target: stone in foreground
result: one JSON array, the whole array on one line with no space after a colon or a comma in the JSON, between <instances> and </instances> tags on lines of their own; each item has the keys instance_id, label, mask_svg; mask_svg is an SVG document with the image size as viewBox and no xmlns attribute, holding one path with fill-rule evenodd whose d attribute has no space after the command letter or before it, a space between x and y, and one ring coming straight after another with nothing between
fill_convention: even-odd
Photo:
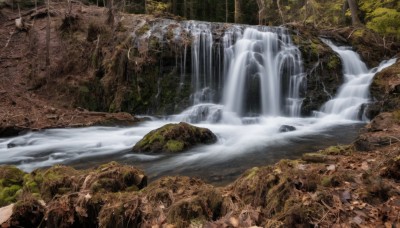
<instances>
[{"instance_id":1,"label":"stone in foreground","mask_svg":"<svg viewBox=\"0 0 400 228\"><path fill-rule=\"evenodd\" d=\"M144 136L133 148L133 152L150 153L172 153L181 152L199 144L210 144L215 143L217 139L216 135L206 128L202 128L191 125L187 123L182 122L178 124L167 124L162 127L152 131Z\"/></svg>"}]
</instances>

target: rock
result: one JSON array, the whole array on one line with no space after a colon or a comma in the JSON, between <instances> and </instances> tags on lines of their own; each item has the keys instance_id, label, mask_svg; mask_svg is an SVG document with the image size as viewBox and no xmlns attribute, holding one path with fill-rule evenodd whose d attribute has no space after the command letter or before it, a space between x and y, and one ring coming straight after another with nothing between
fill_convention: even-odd
<instances>
[{"instance_id":1,"label":"rock","mask_svg":"<svg viewBox=\"0 0 400 228\"><path fill-rule=\"evenodd\" d=\"M7 221L11 218L14 205L15 204L10 204L10 205L2 207L1 209L0 207L0 225L4 224Z\"/></svg>"},{"instance_id":2,"label":"rock","mask_svg":"<svg viewBox=\"0 0 400 228\"><path fill-rule=\"evenodd\" d=\"M286 132L295 131L296 129L295 127L288 125L283 125L279 128L279 132Z\"/></svg>"},{"instance_id":3,"label":"rock","mask_svg":"<svg viewBox=\"0 0 400 228\"><path fill-rule=\"evenodd\" d=\"M148 153L163 153L161 152L174 153L181 152L199 144L210 144L215 143L217 139L216 135L209 130L209 129L196 127L186 123L182 122L178 124L167 124L162 127L152 131L143 137L133 148L133 152Z\"/></svg>"},{"instance_id":4,"label":"rock","mask_svg":"<svg viewBox=\"0 0 400 228\"><path fill-rule=\"evenodd\" d=\"M28 128L21 127L17 126L14 125L14 126L9 125L3 126L0 125L0 138L5 137L11 137L16 136L28 130Z\"/></svg>"},{"instance_id":5,"label":"rock","mask_svg":"<svg viewBox=\"0 0 400 228\"><path fill-rule=\"evenodd\" d=\"M380 147L386 146L391 144L394 143L398 142L395 137L393 139L389 136L382 136L374 134L363 134L358 137L354 143L355 149L361 151L370 151Z\"/></svg>"},{"instance_id":6,"label":"rock","mask_svg":"<svg viewBox=\"0 0 400 228\"><path fill-rule=\"evenodd\" d=\"M372 106L378 106L373 109L385 112L389 112L397 110L400 108L400 94L398 91L400 87L400 77L397 76L400 74L400 60L398 62L376 74L370 87L371 94L374 99L378 101Z\"/></svg>"},{"instance_id":7,"label":"rock","mask_svg":"<svg viewBox=\"0 0 400 228\"><path fill-rule=\"evenodd\" d=\"M372 120L369 126L369 131L383 131L388 129L392 127L394 123L393 116L393 114L391 113L381 113Z\"/></svg>"}]
</instances>

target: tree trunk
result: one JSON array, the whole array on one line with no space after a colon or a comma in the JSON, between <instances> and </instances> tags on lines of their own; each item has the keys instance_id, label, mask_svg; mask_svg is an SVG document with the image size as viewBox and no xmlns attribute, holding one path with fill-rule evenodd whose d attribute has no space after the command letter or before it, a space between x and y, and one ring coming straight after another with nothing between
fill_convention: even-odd
<instances>
[{"instance_id":1,"label":"tree trunk","mask_svg":"<svg viewBox=\"0 0 400 228\"><path fill-rule=\"evenodd\" d=\"M187 20L187 0L184 0L183 5L183 15Z\"/></svg>"},{"instance_id":2,"label":"tree trunk","mask_svg":"<svg viewBox=\"0 0 400 228\"><path fill-rule=\"evenodd\" d=\"M242 16L241 1L239 0L235 0L234 3L235 7L234 16L234 22L237 23L242 23Z\"/></svg>"},{"instance_id":3,"label":"tree trunk","mask_svg":"<svg viewBox=\"0 0 400 228\"><path fill-rule=\"evenodd\" d=\"M175 15L177 15L177 0L172 0L172 13Z\"/></svg>"},{"instance_id":4,"label":"tree trunk","mask_svg":"<svg viewBox=\"0 0 400 228\"><path fill-rule=\"evenodd\" d=\"M355 0L347 0L351 13L352 21L352 25L355 26L360 26L361 24L361 22L358 16L358 6Z\"/></svg>"},{"instance_id":5,"label":"tree trunk","mask_svg":"<svg viewBox=\"0 0 400 228\"><path fill-rule=\"evenodd\" d=\"M190 20L194 20L195 18L195 9L194 5L195 7L194 1L196 0L190 0L189 5L190 3L190 10L189 8L190 14Z\"/></svg>"},{"instance_id":6,"label":"tree trunk","mask_svg":"<svg viewBox=\"0 0 400 228\"><path fill-rule=\"evenodd\" d=\"M225 19L226 24L228 22L229 14L228 0L226 0L225 3L225 14L226 12Z\"/></svg>"},{"instance_id":7,"label":"tree trunk","mask_svg":"<svg viewBox=\"0 0 400 228\"><path fill-rule=\"evenodd\" d=\"M285 23L282 10L280 4L280 0L277 0L276 2L278 9L281 19L281 22L284 24Z\"/></svg>"},{"instance_id":8,"label":"tree trunk","mask_svg":"<svg viewBox=\"0 0 400 228\"><path fill-rule=\"evenodd\" d=\"M50 28L51 24L50 19L50 0L48 0L47 3L47 20L46 37L46 71L47 77L50 77Z\"/></svg>"}]
</instances>

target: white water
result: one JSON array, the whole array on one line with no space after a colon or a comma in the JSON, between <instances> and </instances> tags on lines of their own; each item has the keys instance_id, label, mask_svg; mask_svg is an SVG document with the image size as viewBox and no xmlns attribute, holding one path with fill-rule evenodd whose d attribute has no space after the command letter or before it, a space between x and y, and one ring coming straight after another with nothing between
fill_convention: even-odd
<instances>
[{"instance_id":1,"label":"white water","mask_svg":"<svg viewBox=\"0 0 400 228\"><path fill-rule=\"evenodd\" d=\"M247 93L252 92L247 89L250 80L256 80L260 91L260 103L261 109L259 113L263 115L278 116L284 115L293 116L299 116L302 100L299 96L300 87L304 77L300 52L297 47L292 44L290 38L285 29L269 29L258 30L254 28L247 28L235 44L230 47L232 51L228 61L229 67L227 74L227 82L225 87L223 101L226 111L234 113L240 116L246 113L245 105Z\"/></svg>"},{"instance_id":2,"label":"white water","mask_svg":"<svg viewBox=\"0 0 400 228\"><path fill-rule=\"evenodd\" d=\"M241 156L250 156L271 146L290 145L290 140L299 139L308 135L317 135L321 137L326 133L328 138L327 129L333 126L350 124L355 122L344 121L340 119L292 118L280 117L259 117L256 124L215 124L207 123L197 124L197 126L206 127L212 130L218 137L218 142L214 145L197 147L185 153L173 156L167 155L146 155L132 153L128 151L148 132L171 122L166 120L153 120L131 128L105 127L95 127L71 129L53 129L40 132L33 132L13 138L0 139L0 164L14 164L27 171L31 171L36 168L49 166L60 163L67 164L79 164L83 162L89 167L91 162L117 159L123 162L129 160L131 164L141 166L145 162L150 162L143 167L150 171L150 175L172 171L179 168L192 167L205 167L215 164L222 163ZM294 126L298 129L292 132L278 133L281 124ZM257 155L260 159L264 156L280 156L271 151L272 154Z\"/></svg>"},{"instance_id":3,"label":"white water","mask_svg":"<svg viewBox=\"0 0 400 228\"><path fill-rule=\"evenodd\" d=\"M87 166L111 160L116 160L145 168L147 173L151 176L174 173L187 174L188 166L195 174L206 173L214 166L217 173L236 173L239 168L243 170L252 166L265 164L277 158L287 158L293 154L314 151L318 148L312 145L326 146L338 142L349 143L357 130L351 127L359 120L355 118L362 103L368 103L368 87L374 73L390 65L393 60L369 72L354 52L329 44L343 59L346 81L335 97L325 105L320 115L314 118L298 118L301 101L299 94L304 76L299 51L291 42L286 30L281 28L244 28L236 25L225 31L220 45L221 49L215 51L210 24L187 22L179 32L174 33L177 39L185 29L193 36L191 77L194 105L180 114L161 119L156 119L131 128L105 127L95 127L76 129L56 129L29 133L25 135L12 138L0 139L0 164L14 164L27 171L60 163ZM172 155L147 155L131 153L130 149L147 133L168 123L186 121L212 130L218 137L218 142L213 145L196 147L182 154ZM248 96L253 96L260 109L255 115L249 115L257 105L248 107ZM279 133L279 128L283 125L295 126L296 130L291 132ZM217 93L223 90L224 99L219 100ZM181 58L186 59L186 45ZM259 82L259 86L251 87L253 81ZM181 82L184 83L185 74L181 72ZM248 89L258 88L255 92ZM160 29L160 38L164 30ZM185 65L181 60L180 65ZM342 131L337 131L336 126Z\"/></svg>"},{"instance_id":4,"label":"white water","mask_svg":"<svg viewBox=\"0 0 400 228\"><path fill-rule=\"evenodd\" d=\"M320 115L337 115L344 119L349 119L354 120L361 119L365 120L366 119L361 110L362 105L369 103L370 96L369 93L369 87L375 74L385 68L390 66L396 62L396 58L391 60L382 62L378 67L368 70L367 66L361 60L360 56L349 47L338 47L328 40L322 39L324 43L330 46L332 50L339 54L343 66L344 84L339 88L338 93L334 98L329 101L322 107Z\"/></svg>"}]
</instances>

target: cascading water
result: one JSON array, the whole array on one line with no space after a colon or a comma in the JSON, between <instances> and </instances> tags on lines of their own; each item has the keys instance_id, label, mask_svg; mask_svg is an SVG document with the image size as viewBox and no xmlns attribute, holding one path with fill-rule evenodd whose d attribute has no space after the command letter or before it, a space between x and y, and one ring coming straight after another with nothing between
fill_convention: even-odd
<instances>
[{"instance_id":1,"label":"cascading water","mask_svg":"<svg viewBox=\"0 0 400 228\"><path fill-rule=\"evenodd\" d=\"M356 54L347 48L339 48L328 41L324 41L342 57L346 82L340 89L335 98L325 104L318 117L300 118L299 114L302 101L301 94L305 80L299 48L292 44L288 31L284 28L220 24L201 22L177 22L168 20L155 23L149 30L135 39L135 44L144 50L153 37L163 42L168 38L167 42L175 41L176 49L176 79L180 80L179 93L191 81L192 97L192 106L180 114L163 119L153 119L130 128L110 127L96 127L73 129L56 129L33 132L13 138L0 138L0 164L13 164L27 171L37 168L61 163L75 165L79 167L88 166L113 160L131 164L143 168L150 177L157 177L161 175L181 174L204 177L212 182L229 181L250 167L263 165L285 158L299 157L302 153L313 151L336 143L350 143L356 135L355 119L362 104L368 102L368 87L374 73L396 62L392 60L369 72ZM168 123L186 121L211 129L218 137L218 144L196 147L182 154L164 155L146 155L133 153L129 150L148 132ZM289 132L280 132L281 125L288 125L296 130ZM158 95L162 94L161 80L159 80ZM257 116L256 120L251 118Z\"/></svg>"},{"instance_id":2,"label":"cascading water","mask_svg":"<svg viewBox=\"0 0 400 228\"><path fill-rule=\"evenodd\" d=\"M330 41L325 39L321 40L333 49L340 57L342 62L344 76L345 80L344 84L340 87L337 95L326 103L321 109L320 115L333 114L345 119L355 120L366 119L361 109L362 105L369 102L369 87L375 74L385 68L395 63L397 59L393 59L383 62L376 68L369 70L368 69L364 62L362 62L360 56L349 47L339 47L335 45Z\"/></svg>"},{"instance_id":3,"label":"cascading water","mask_svg":"<svg viewBox=\"0 0 400 228\"><path fill-rule=\"evenodd\" d=\"M259 102L259 110L255 111L264 115L281 116L279 115L295 116L299 116L302 99L299 96L299 91L304 77L300 51L291 42L290 37L283 28L275 28L263 27L258 30L254 28L246 28L236 44L229 47L233 54L228 56L229 71L227 73L227 82L224 92L224 103L226 111L242 115L251 110L246 110L245 103ZM260 94L251 95L255 90ZM252 81L256 81L256 85L252 85ZM256 97L255 101L248 99Z\"/></svg>"},{"instance_id":4,"label":"cascading water","mask_svg":"<svg viewBox=\"0 0 400 228\"><path fill-rule=\"evenodd\" d=\"M291 41L287 29L279 27L267 27L232 25L222 31L217 24L190 21L182 23L181 28L192 37L191 52L191 68L192 96L193 106L178 116L184 120L196 123L200 121L212 121L225 119L225 122L232 122L230 115L235 119L246 116L299 116L302 100L300 92L304 84L304 76L300 51Z\"/></svg>"}]
</instances>

